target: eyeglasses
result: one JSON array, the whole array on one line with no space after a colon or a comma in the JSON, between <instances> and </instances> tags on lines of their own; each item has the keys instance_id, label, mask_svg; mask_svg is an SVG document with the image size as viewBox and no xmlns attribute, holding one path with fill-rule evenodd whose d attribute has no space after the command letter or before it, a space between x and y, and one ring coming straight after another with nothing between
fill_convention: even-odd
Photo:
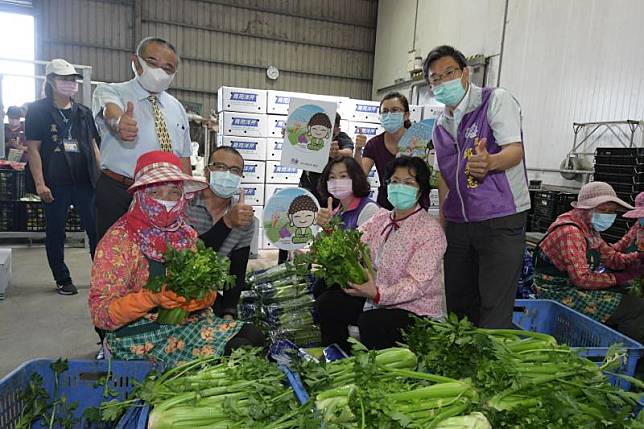
<instances>
[{"instance_id":1,"label":"eyeglasses","mask_svg":"<svg viewBox=\"0 0 644 429\"><path fill-rule=\"evenodd\" d=\"M456 77L456 73L460 71L462 72L462 69L458 68L452 68L447 70L441 74L434 74L430 75L428 80L431 85L436 85L445 81L451 80Z\"/></svg>"},{"instance_id":2,"label":"eyeglasses","mask_svg":"<svg viewBox=\"0 0 644 429\"><path fill-rule=\"evenodd\" d=\"M142 58L148 65L154 68L160 68L164 70L168 75L170 75L176 72L176 68L171 64L169 64L159 65L159 61L156 58L152 57L148 57L146 58Z\"/></svg>"},{"instance_id":3,"label":"eyeglasses","mask_svg":"<svg viewBox=\"0 0 644 429\"><path fill-rule=\"evenodd\" d=\"M238 176L242 176L244 171L240 168L236 166L231 166L230 168L227 164L220 162L213 162L207 166L209 171L212 172L216 172L214 171L221 172L229 171L233 174Z\"/></svg>"},{"instance_id":4,"label":"eyeglasses","mask_svg":"<svg viewBox=\"0 0 644 429\"><path fill-rule=\"evenodd\" d=\"M419 186L417 182L413 179L397 180L399 179L393 179L389 180L388 184L402 184L419 188Z\"/></svg>"}]
</instances>

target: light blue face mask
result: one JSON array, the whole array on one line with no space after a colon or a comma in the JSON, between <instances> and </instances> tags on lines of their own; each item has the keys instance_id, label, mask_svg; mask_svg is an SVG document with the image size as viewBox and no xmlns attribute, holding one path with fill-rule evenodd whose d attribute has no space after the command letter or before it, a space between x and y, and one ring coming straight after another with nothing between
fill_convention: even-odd
<instances>
[{"instance_id":1,"label":"light blue face mask","mask_svg":"<svg viewBox=\"0 0 644 429\"><path fill-rule=\"evenodd\" d=\"M601 232L605 231L610 228L613 224L618 214L613 214L593 212L591 218L591 223L593 227L596 231Z\"/></svg>"},{"instance_id":2,"label":"light blue face mask","mask_svg":"<svg viewBox=\"0 0 644 429\"><path fill-rule=\"evenodd\" d=\"M644 226L644 218L640 218L639 221L640 226Z\"/></svg>"},{"instance_id":3,"label":"light blue face mask","mask_svg":"<svg viewBox=\"0 0 644 429\"><path fill-rule=\"evenodd\" d=\"M404 123L404 112L390 112L388 113L382 113L380 116L380 120L383 127L388 133L395 133L403 127Z\"/></svg>"},{"instance_id":4,"label":"light blue face mask","mask_svg":"<svg viewBox=\"0 0 644 429\"><path fill-rule=\"evenodd\" d=\"M432 91L434 94L437 101L451 107L457 106L459 102L463 99L465 92L460 77L440 84L433 88Z\"/></svg>"},{"instance_id":5,"label":"light blue face mask","mask_svg":"<svg viewBox=\"0 0 644 429\"><path fill-rule=\"evenodd\" d=\"M241 177L237 175L233 174L229 171L216 171L210 173L210 188L216 195L222 198L230 198L238 191L241 183Z\"/></svg>"},{"instance_id":6,"label":"light blue face mask","mask_svg":"<svg viewBox=\"0 0 644 429\"><path fill-rule=\"evenodd\" d=\"M392 183L387 186L388 200L396 209L405 210L412 208L417 203L418 197L418 190L416 187L400 183Z\"/></svg>"}]
</instances>

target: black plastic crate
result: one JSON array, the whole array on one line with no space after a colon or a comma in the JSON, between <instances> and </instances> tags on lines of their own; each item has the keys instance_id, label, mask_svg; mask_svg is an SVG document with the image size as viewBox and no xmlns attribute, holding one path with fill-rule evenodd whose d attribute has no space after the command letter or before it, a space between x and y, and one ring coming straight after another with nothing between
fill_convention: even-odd
<instances>
[{"instance_id":1,"label":"black plastic crate","mask_svg":"<svg viewBox=\"0 0 644 429\"><path fill-rule=\"evenodd\" d=\"M0 232L11 232L19 230L20 219L19 208L19 203L12 201L0 201Z\"/></svg>"},{"instance_id":2,"label":"black plastic crate","mask_svg":"<svg viewBox=\"0 0 644 429\"><path fill-rule=\"evenodd\" d=\"M540 232L545 233L548 229L555 219L545 218L534 215L532 219L531 228L531 232Z\"/></svg>"},{"instance_id":3,"label":"black plastic crate","mask_svg":"<svg viewBox=\"0 0 644 429\"><path fill-rule=\"evenodd\" d=\"M628 175L634 175L638 172L636 166L621 165L613 164L600 164L598 163L594 165L594 172L597 173L611 174Z\"/></svg>"},{"instance_id":4,"label":"black plastic crate","mask_svg":"<svg viewBox=\"0 0 644 429\"><path fill-rule=\"evenodd\" d=\"M572 210L573 207L571 205L572 202L577 201L578 194L561 192L557 196L557 200L556 217L568 211Z\"/></svg>"},{"instance_id":5,"label":"black plastic crate","mask_svg":"<svg viewBox=\"0 0 644 429\"><path fill-rule=\"evenodd\" d=\"M610 184L618 195L635 195L637 194L636 189L634 184L629 184L610 182L606 182Z\"/></svg>"},{"instance_id":6,"label":"black plastic crate","mask_svg":"<svg viewBox=\"0 0 644 429\"><path fill-rule=\"evenodd\" d=\"M627 184L639 186L644 186L644 171L641 172L637 171L627 174L611 172L597 172L597 170L594 174L594 181L601 181L609 183L614 183Z\"/></svg>"},{"instance_id":7,"label":"black plastic crate","mask_svg":"<svg viewBox=\"0 0 644 429\"><path fill-rule=\"evenodd\" d=\"M80 217L74 207L70 206L66 223L65 230L68 232L80 232L84 231L83 226L82 228Z\"/></svg>"},{"instance_id":8,"label":"black plastic crate","mask_svg":"<svg viewBox=\"0 0 644 429\"><path fill-rule=\"evenodd\" d=\"M631 156L627 155L596 155L594 159L595 164L613 165L626 166L640 166L644 165L644 157Z\"/></svg>"},{"instance_id":9,"label":"black plastic crate","mask_svg":"<svg viewBox=\"0 0 644 429\"><path fill-rule=\"evenodd\" d=\"M42 202L26 201L20 201L21 209L21 216L22 214L20 230L31 232L41 232L45 231L45 221L44 208Z\"/></svg>"},{"instance_id":10,"label":"black plastic crate","mask_svg":"<svg viewBox=\"0 0 644 429\"><path fill-rule=\"evenodd\" d=\"M556 218L557 208L557 192L551 191L536 191L534 195L534 212L535 217L539 217L548 219L552 219Z\"/></svg>"},{"instance_id":11,"label":"black plastic crate","mask_svg":"<svg viewBox=\"0 0 644 429\"><path fill-rule=\"evenodd\" d=\"M619 147L621 148L613 147L597 147L594 155L603 157L614 156L641 157L644 158L644 147L629 148Z\"/></svg>"},{"instance_id":12,"label":"black plastic crate","mask_svg":"<svg viewBox=\"0 0 644 429\"><path fill-rule=\"evenodd\" d=\"M24 195L24 170L4 169L0 169L0 200L11 201L21 199Z\"/></svg>"}]
</instances>

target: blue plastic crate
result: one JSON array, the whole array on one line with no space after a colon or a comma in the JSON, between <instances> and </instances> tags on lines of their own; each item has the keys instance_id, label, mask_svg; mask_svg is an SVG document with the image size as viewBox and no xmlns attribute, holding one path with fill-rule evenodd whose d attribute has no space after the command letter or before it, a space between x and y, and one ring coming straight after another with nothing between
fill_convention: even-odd
<instances>
[{"instance_id":1,"label":"blue plastic crate","mask_svg":"<svg viewBox=\"0 0 644 429\"><path fill-rule=\"evenodd\" d=\"M59 382L59 395L64 395L70 403L78 400L78 407L73 414L82 421L75 427L97 429L101 426L89 424L82 419L83 412L88 408L97 407L102 400L103 387L94 387L97 381L107 375L108 367L108 362L104 360L69 360L69 369L61 374ZM5 377L0 380L0 428L13 429L19 418L22 405L20 395L28 384L30 378L33 373L39 373L43 378L43 386L52 397L54 386L54 377L49 365L55 360L49 359L35 359L24 363ZM112 373L111 388L120 393L117 399L124 399L133 391L135 381L142 381L149 372L153 369L153 365L147 361L112 361L111 367ZM120 425L121 429L140 428L133 422L126 425ZM33 425L38 428L43 426Z\"/></svg>"},{"instance_id":2,"label":"blue plastic crate","mask_svg":"<svg viewBox=\"0 0 644 429\"><path fill-rule=\"evenodd\" d=\"M516 300L513 318L513 322L522 329L551 335L560 343L575 348L579 348L579 354L597 362L603 360L610 346L620 342L626 349L628 356L626 364L619 372L630 376L635 374L637 363L643 352L644 348L640 343L558 302L551 300ZM630 389L630 383L620 379L611 378L612 383L626 390Z\"/></svg>"}]
</instances>

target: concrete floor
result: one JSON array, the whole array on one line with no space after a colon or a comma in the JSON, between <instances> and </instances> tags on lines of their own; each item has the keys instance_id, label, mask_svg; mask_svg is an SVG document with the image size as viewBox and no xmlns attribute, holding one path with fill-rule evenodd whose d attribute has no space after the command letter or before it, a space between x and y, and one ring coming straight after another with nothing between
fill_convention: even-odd
<instances>
[{"instance_id":1,"label":"concrete floor","mask_svg":"<svg viewBox=\"0 0 644 429\"><path fill-rule=\"evenodd\" d=\"M96 343L98 339L91 324L87 303L91 262L87 250L80 248L66 248L65 259L80 294L73 296L61 296L56 293L52 276L47 263L44 246L14 248L12 253L13 273L12 281L6 292L5 299L0 302L0 379L23 362L38 357L63 357L79 359L93 359L98 349ZM277 263L277 251L261 251L259 259L249 260L249 269L258 269L268 267Z\"/></svg>"}]
</instances>

